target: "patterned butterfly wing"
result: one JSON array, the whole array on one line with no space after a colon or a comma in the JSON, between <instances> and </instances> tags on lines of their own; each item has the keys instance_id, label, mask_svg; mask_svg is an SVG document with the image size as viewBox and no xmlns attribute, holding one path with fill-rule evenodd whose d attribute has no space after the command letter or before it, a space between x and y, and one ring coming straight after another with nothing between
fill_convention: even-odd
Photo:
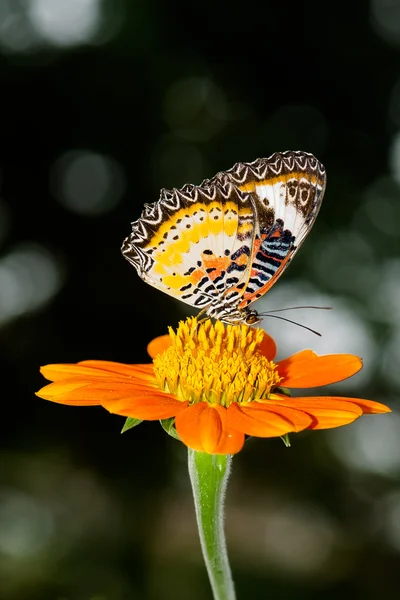
<instances>
[{"instance_id":1,"label":"patterned butterfly wing","mask_svg":"<svg viewBox=\"0 0 400 600\"><path fill-rule=\"evenodd\" d=\"M248 265L252 250L255 223L253 201L247 192L241 192L232 182L225 180L214 184L188 185L179 190L162 190L159 201L146 205L140 218L132 224L132 232L122 246L122 253L136 269L141 278L158 289L190 305L201 309L219 303L219 298L225 294L226 290L238 283ZM231 305L235 302L237 294L229 295Z\"/></svg>"},{"instance_id":2,"label":"patterned butterfly wing","mask_svg":"<svg viewBox=\"0 0 400 600\"><path fill-rule=\"evenodd\" d=\"M266 159L259 159L251 163L238 163L228 171L222 172L198 186L188 184L179 190L162 190L159 201L146 205L140 218L132 224L132 233L124 242L122 249L124 256L132 263L143 280L170 295L190 305L206 311L207 315L232 323L249 322L246 307L264 294L278 279L304 240L316 217L321 204L325 186L325 172L323 166L310 154L299 152L277 153Z\"/></svg>"},{"instance_id":3,"label":"patterned butterfly wing","mask_svg":"<svg viewBox=\"0 0 400 600\"><path fill-rule=\"evenodd\" d=\"M267 159L259 159L251 163L238 163L227 172L218 174L211 182L227 177L243 192L249 193L253 198L258 226L253 245L251 259L251 269L249 273L248 280L239 304L239 309L243 309L268 291L284 271L308 234L316 218L321 205L326 184L326 176L324 167L311 153L290 152L276 153Z\"/></svg>"}]
</instances>

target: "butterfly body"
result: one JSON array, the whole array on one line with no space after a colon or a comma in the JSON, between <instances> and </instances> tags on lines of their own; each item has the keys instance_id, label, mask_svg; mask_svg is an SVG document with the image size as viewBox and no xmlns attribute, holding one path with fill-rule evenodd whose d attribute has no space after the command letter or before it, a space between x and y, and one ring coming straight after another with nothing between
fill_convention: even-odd
<instances>
[{"instance_id":1,"label":"butterfly body","mask_svg":"<svg viewBox=\"0 0 400 600\"><path fill-rule=\"evenodd\" d=\"M208 316L232 324L253 324L259 322L259 316L249 306L269 290L286 268L313 225L321 204L326 182L325 169L312 154L288 151L248 163L237 163L230 170L221 172L197 186L188 183L180 189L162 190L158 201L145 207L140 218L132 224L132 232L126 239L122 247L123 255L136 269L141 278L158 289L200 310Z\"/></svg>"}]
</instances>

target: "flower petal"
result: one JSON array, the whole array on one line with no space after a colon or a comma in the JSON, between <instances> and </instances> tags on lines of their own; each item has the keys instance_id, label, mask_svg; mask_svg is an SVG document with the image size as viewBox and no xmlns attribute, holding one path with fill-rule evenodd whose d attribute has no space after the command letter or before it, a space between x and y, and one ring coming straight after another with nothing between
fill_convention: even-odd
<instances>
[{"instance_id":1,"label":"flower petal","mask_svg":"<svg viewBox=\"0 0 400 600\"><path fill-rule=\"evenodd\" d=\"M255 401L247 404L232 403L227 410L228 414L228 427L252 436L265 437L272 437L281 436L287 433L295 431L300 431L308 427L312 422L312 418L306 413L296 409L292 408L281 407L268 402L259 402Z\"/></svg>"},{"instance_id":2,"label":"flower petal","mask_svg":"<svg viewBox=\"0 0 400 600\"><path fill-rule=\"evenodd\" d=\"M102 402L102 406L112 413L144 420L159 420L174 417L180 412L185 410L188 406L188 402L179 401L171 395L164 394L163 392L151 392L153 393L139 394L133 398L124 398L117 400L107 400Z\"/></svg>"},{"instance_id":3,"label":"flower petal","mask_svg":"<svg viewBox=\"0 0 400 600\"><path fill-rule=\"evenodd\" d=\"M110 373L104 376L104 372L98 371L99 375L91 380L86 377L78 377L58 380L44 387L36 393L39 397L55 402L70 405L101 405L110 412L141 419L152 420L173 417L180 411L185 409L188 403L177 400L173 395L169 394L140 381L135 381L122 376L118 377Z\"/></svg>"},{"instance_id":4,"label":"flower petal","mask_svg":"<svg viewBox=\"0 0 400 600\"><path fill-rule=\"evenodd\" d=\"M59 403L71 405L100 405L107 401L114 401L124 399L133 399L139 396L170 397L171 395L151 386L138 382L131 381L126 378L97 378L92 381L82 377L65 379L51 383L44 387L36 393L39 397Z\"/></svg>"},{"instance_id":5,"label":"flower petal","mask_svg":"<svg viewBox=\"0 0 400 600\"><path fill-rule=\"evenodd\" d=\"M146 364L128 364L109 361L87 360L78 363L78 365L89 367L101 371L103 375L107 373L124 375L130 378L135 377L146 379L154 378L154 369L152 363Z\"/></svg>"},{"instance_id":6,"label":"flower petal","mask_svg":"<svg viewBox=\"0 0 400 600\"><path fill-rule=\"evenodd\" d=\"M73 377L78 377L82 376L90 379L94 379L99 376L104 377L115 377L115 375L124 375L130 378L134 376L140 378L149 379L154 378L153 364L139 365L130 365L108 361L99 361L89 360L80 362L76 364L51 364L40 367L40 370L44 377L51 381L57 381Z\"/></svg>"},{"instance_id":7,"label":"flower petal","mask_svg":"<svg viewBox=\"0 0 400 600\"><path fill-rule=\"evenodd\" d=\"M360 358L354 355L348 354L335 354L319 356L314 352L310 350L305 350L277 363L279 376L283 377L282 386L290 388L316 387L338 382L350 377L359 371L362 367L362 362Z\"/></svg>"},{"instance_id":8,"label":"flower petal","mask_svg":"<svg viewBox=\"0 0 400 600\"><path fill-rule=\"evenodd\" d=\"M39 397L44 399L59 403L71 405L99 405L100 403L98 397L94 398L89 395L86 396L84 388L88 384L87 380L81 379L82 380L74 379L64 379L62 382L52 383L45 386L35 393ZM75 398L78 390L82 390L79 395L80 399L76 400ZM69 399L70 392L73 396Z\"/></svg>"},{"instance_id":9,"label":"flower petal","mask_svg":"<svg viewBox=\"0 0 400 600\"><path fill-rule=\"evenodd\" d=\"M312 417L312 422L308 428L311 429L324 429L337 427L351 423L363 414L363 409L357 405L357 400L352 398L332 397L293 397L281 396L278 400L276 395L270 396L278 405L297 409L305 412Z\"/></svg>"},{"instance_id":10,"label":"flower petal","mask_svg":"<svg viewBox=\"0 0 400 600\"><path fill-rule=\"evenodd\" d=\"M378 402L364 399L354 398L341 398L341 400L348 400L357 405L363 410L363 414L379 414L388 413L392 410L387 406Z\"/></svg>"},{"instance_id":11,"label":"flower petal","mask_svg":"<svg viewBox=\"0 0 400 600\"><path fill-rule=\"evenodd\" d=\"M264 331L264 336L262 341L258 349L259 352L264 355L267 359L271 361L275 358L277 350L276 344L272 337L265 332Z\"/></svg>"},{"instance_id":12,"label":"flower petal","mask_svg":"<svg viewBox=\"0 0 400 600\"><path fill-rule=\"evenodd\" d=\"M152 359L158 354L163 352L171 346L171 339L169 334L157 337L150 342L147 347L147 351L149 355Z\"/></svg>"},{"instance_id":13,"label":"flower petal","mask_svg":"<svg viewBox=\"0 0 400 600\"><path fill-rule=\"evenodd\" d=\"M230 429L227 424L227 410L219 405L205 402L200 402L190 406L184 411L180 412L177 416L175 422L176 429L180 438L184 444L195 450L212 454L233 454L240 451L244 443L244 437L243 433Z\"/></svg>"}]
</instances>

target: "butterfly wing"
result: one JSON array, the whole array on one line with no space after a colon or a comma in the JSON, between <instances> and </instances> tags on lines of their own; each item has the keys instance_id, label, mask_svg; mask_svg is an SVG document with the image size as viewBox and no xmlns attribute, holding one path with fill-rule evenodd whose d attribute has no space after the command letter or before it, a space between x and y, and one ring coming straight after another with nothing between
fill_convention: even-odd
<instances>
[{"instance_id":1,"label":"butterfly wing","mask_svg":"<svg viewBox=\"0 0 400 600\"><path fill-rule=\"evenodd\" d=\"M254 207L250 195L246 192L241 192L231 181L226 180L211 184L204 183L200 186L186 185L180 190L162 190L159 200L155 204L146 205L140 218L132 224L132 232L122 246L123 255L135 268L142 279L165 293L190 305L201 309L216 301L228 287L232 287L239 282L250 262L254 232Z\"/></svg>"},{"instance_id":2,"label":"butterfly wing","mask_svg":"<svg viewBox=\"0 0 400 600\"><path fill-rule=\"evenodd\" d=\"M244 308L266 293L283 273L308 234L316 218L321 205L326 184L326 176L324 167L313 155L302 152L275 153L267 159L259 159L251 163L239 163L224 174L218 174L216 178L223 176L228 177L243 192L251 194L255 206L258 229L255 236L251 258L251 268L246 286L238 308Z\"/></svg>"},{"instance_id":3,"label":"butterfly wing","mask_svg":"<svg viewBox=\"0 0 400 600\"><path fill-rule=\"evenodd\" d=\"M322 201L326 181L324 167L310 154L299 152L283 152L248 163L238 163L230 170L223 172L197 186L189 184L178 190L162 190L159 201L145 206L140 218L132 224L132 233L124 241L122 252L144 281L175 298L200 309L213 305L213 315L223 318L238 309L244 308L263 295L276 281L286 268L313 225Z\"/></svg>"}]
</instances>

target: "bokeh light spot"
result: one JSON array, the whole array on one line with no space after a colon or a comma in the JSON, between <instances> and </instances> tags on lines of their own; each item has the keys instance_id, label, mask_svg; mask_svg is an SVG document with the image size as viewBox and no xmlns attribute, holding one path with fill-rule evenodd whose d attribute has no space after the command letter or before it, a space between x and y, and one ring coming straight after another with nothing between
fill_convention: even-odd
<instances>
[{"instance_id":1,"label":"bokeh light spot","mask_svg":"<svg viewBox=\"0 0 400 600\"><path fill-rule=\"evenodd\" d=\"M264 552L266 552L271 562L277 564L282 568L296 572L309 572L318 571L328 559L333 549L334 535L334 530L327 517L316 507L310 507L292 504L282 506L274 512L266 515Z\"/></svg>"},{"instance_id":2,"label":"bokeh light spot","mask_svg":"<svg viewBox=\"0 0 400 600\"><path fill-rule=\"evenodd\" d=\"M50 186L53 194L63 206L74 212L86 215L100 215L108 212L114 208L120 201L125 189L125 177L122 167L113 158L86 150L76 150L64 154L53 164L50 174Z\"/></svg>"},{"instance_id":3,"label":"bokeh light spot","mask_svg":"<svg viewBox=\"0 0 400 600\"><path fill-rule=\"evenodd\" d=\"M0 47L6 52L16 53L29 51L33 47L40 44L40 40L30 20L26 5L20 1L16 0L0 0Z\"/></svg>"},{"instance_id":4,"label":"bokeh light spot","mask_svg":"<svg viewBox=\"0 0 400 600\"><path fill-rule=\"evenodd\" d=\"M44 248L36 244L25 244L16 248L0 260L0 326L14 318L42 307L59 291L62 283L62 277L59 266L53 256Z\"/></svg>"},{"instance_id":5,"label":"bokeh light spot","mask_svg":"<svg viewBox=\"0 0 400 600\"><path fill-rule=\"evenodd\" d=\"M384 236L399 237L400 233L399 223L400 221L400 187L399 183L388 177L383 177L378 179L370 186L365 195L365 200L355 215L354 222L355 226L362 224L364 215L367 217L372 227L368 233L376 232Z\"/></svg>"},{"instance_id":6,"label":"bokeh light spot","mask_svg":"<svg viewBox=\"0 0 400 600\"><path fill-rule=\"evenodd\" d=\"M310 261L321 284L331 290L336 292L360 295L364 301L366 293L368 293L379 277L379 266L369 237L362 235L354 229L349 228L341 231L337 229L334 233L325 235L317 245L316 251L312 253Z\"/></svg>"},{"instance_id":7,"label":"bokeh light spot","mask_svg":"<svg viewBox=\"0 0 400 600\"><path fill-rule=\"evenodd\" d=\"M326 433L331 446L335 453L346 465L359 471L391 476L397 476L400 471L400 414L393 412L387 415L381 415L377 418L365 416L349 426ZM388 399L377 398L375 399L389 405Z\"/></svg>"},{"instance_id":8,"label":"bokeh light spot","mask_svg":"<svg viewBox=\"0 0 400 600\"><path fill-rule=\"evenodd\" d=\"M112 12L105 19L105 12L102 0L0 0L0 48L7 53L28 53L40 51L50 46L62 48L91 43L103 43L115 33L120 25L123 6L114 0Z\"/></svg>"},{"instance_id":9,"label":"bokeh light spot","mask_svg":"<svg viewBox=\"0 0 400 600\"><path fill-rule=\"evenodd\" d=\"M84 42L85 40L90 39L95 35L99 27L101 14L99 0L49 0L29 0L29 15L32 23L36 30L48 41L56 45L72 45Z\"/></svg>"},{"instance_id":10,"label":"bokeh light spot","mask_svg":"<svg viewBox=\"0 0 400 600\"><path fill-rule=\"evenodd\" d=\"M370 7L370 19L371 25L377 35L387 42L399 45L400 43L400 0L371 0Z\"/></svg>"},{"instance_id":11,"label":"bokeh light spot","mask_svg":"<svg viewBox=\"0 0 400 600\"><path fill-rule=\"evenodd\" d=\"M369 307L371 308L373 316L377 321L390 324L396 327L400 327L400 258L394 257L381 262L379 286L371 287Z\"/></svg>"},{"instance_id":12,"label":"bokeh light spot","mask_svg":"<svg viewBox=\"0 0 400 600\"><path fill-rule=\"evenodd\" d=\"M390 332L388 341L386 341L382 359L382 374L386 383L400 390L400 367L399 369L400 361L400 326Z\"/></svg>"},{"instance_id":13,"label":"bokeh light spot","mask_svg":"<svg viewBox=\"0 0 400 600\"><path fill-rule=\"evenodd\" d=\"M37 555L37 553L44 550L50 542L54 531L54 525L51 513L34 498L28 495L13 489L3 488L0 492L0 551L15 558L24 558Z\"/></svg>"}]
</instances>

